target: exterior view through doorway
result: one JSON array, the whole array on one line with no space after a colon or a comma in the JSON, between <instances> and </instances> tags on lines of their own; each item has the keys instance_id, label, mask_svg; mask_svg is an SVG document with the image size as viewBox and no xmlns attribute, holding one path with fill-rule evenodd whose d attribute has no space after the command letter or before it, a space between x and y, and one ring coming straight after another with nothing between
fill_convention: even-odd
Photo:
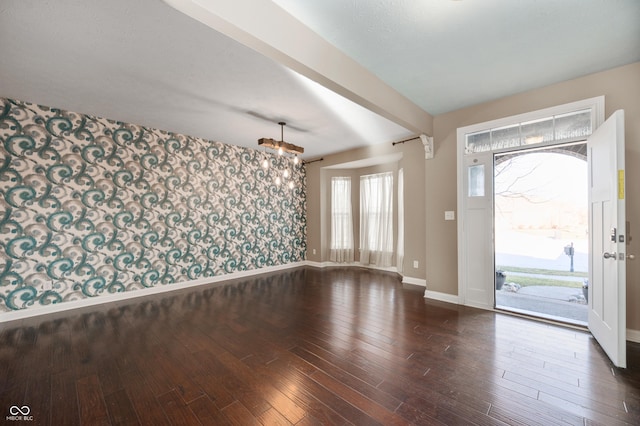
<instances>
[{"instance_id":1,"label":"exterior view through doorway","mask_svg":"<svg viewBox=\"0 0 640 426\"><path fill-rule=\"evenodd\" d=\"M534 149L524 149L494 155L494 214L496 279L495 306L499 309L584 326L588 324L588 205L587 156L586 141Z\"/></svg>"}]
</instances>

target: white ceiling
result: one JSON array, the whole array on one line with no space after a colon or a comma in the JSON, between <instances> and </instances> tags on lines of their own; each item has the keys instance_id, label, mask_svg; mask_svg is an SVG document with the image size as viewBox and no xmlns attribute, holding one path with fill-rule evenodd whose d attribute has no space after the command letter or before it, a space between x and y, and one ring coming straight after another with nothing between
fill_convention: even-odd
<instances>
[{"instance_id":1,"label":"white ceiling","mask_svg":"<svg viewBox=\"0 0 640 426\"><path fill-rule=\"evenodd\" d=\"M256 147L258 137L280 138L279 121L286 121L284 140L304 147L306 159L362 146L396 141L415 135L417 130L386 113L388 105L372 105L365 92L363 107L328 90L300 74L170 7L161 0L56 0L3 0L0 4L0 96L68 109L237 145ZM369 72L421 109L433 115L640 60L640 2L636 0L565 0L561 1L511 0L460 1L444 0L387 1L381 0L276 0L278 4L364 68L363 81ZM338 91L357 101L363 99L359 91L343 85ZM269 0L217 1L201 0L215 8L217 3L237 4L265 2ZM299 40L280 27L291 44ZM318 81L325 81L312 72L308 75Z\"/></svg>"}]
</instances>

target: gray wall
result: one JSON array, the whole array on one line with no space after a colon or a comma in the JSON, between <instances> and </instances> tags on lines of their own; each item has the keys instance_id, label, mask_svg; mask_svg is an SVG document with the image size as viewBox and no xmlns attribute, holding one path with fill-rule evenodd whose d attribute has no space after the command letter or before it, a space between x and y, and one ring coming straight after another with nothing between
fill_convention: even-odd
<instances>
[{"instance_id":1,"label":"gray wall","mask_svg":"<svg viewBox=\"0 0 640 426\"><path fill-rule=\"evenodd\" d=\"M324 161L308 166L308 249L321 247L323 230L320 218L323 207L320 197L321 176L319 167L402 151L403 157L399 165L405 169L406 235L405 265L410 265L413 259L421 260L419 269L405 268L407 276L425 279L429 290L453 295L457 295L457 221L444 221L444 210L457 210L456 141L457 128L589 98L604 95L607 119L616 109L625 109L627 197L626 213L631 229L628 253L640 254L640 192L638 184L640 180L640 62L628 65L467 108L434 117L435 159L425 161L421 143L416 141L393 147L389 144L370 148L358 149L326 157ZM629 329L640 330L640 310L636 308L640 299L640 260L627 262L627 325ZM323 261L318 253L315 257L309 254L309 260Z\"/></svg>"}]
</instances>

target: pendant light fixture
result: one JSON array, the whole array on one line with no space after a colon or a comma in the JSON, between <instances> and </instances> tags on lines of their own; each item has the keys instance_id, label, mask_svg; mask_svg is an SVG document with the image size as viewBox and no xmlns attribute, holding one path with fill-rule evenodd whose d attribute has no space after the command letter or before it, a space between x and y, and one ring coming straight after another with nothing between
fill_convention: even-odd
<instances>
[{"instance_id":1,"label":"pendant light fixture","mask_svg":"<svg viewBox=\"0 0 640 426\"><path fill-rule=\"evenodd\" d=\"M280 141L268 138L260 138L257 145L276 150L280 159L287 154L292 154L293 156L292 162L294 167L299 164L299 160L298 155L304 153L304 148L288 143L284 141L284 130L285 122L281 122L277 123L281 126L281 137ZM274 183L279 186L284 182L288 180L287 186L290 190L294 188L294 182L289 178L292 178L292 172L289 171L289 161L282 161L278 160L278 165L284 164L284 168L281 175L276 176ZM269 168L270 163L268 158L265 158L261 165L265 170Z\"/></svg>"},{"instance_id":2,"label":"pendant light fixture","mask_svg":"<svg viewBox=\"0 0 640 426\"><path fill-rule=\"evenodd\" d=\"M277 123L281 126L281 140L279 141L269 138L260 138L258 141L258 145L277 150L280 155L286 153L291 154L296 156L304 153L304 148L288 143L283 140L283 131L286 124L285 122L281 122Z\"/></svg>"}]
</instances>

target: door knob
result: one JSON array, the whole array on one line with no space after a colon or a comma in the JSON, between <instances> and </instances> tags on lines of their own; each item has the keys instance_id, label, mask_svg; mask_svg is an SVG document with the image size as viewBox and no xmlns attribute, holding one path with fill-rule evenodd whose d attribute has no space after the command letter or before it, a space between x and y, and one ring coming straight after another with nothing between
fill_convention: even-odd
<instances>
[{"instance_id":1,"label":"door knob","mask_svg":"<svg viewBox=\"0 0 640 426\"><path fill-rule=\"evenodd\" d=\"M628 254L626 255L627 259L632 260L636 259L635 258L635 255L633 254Z\"/></svg>"},{"instance_id":2,"label":"door knob","mask_svg":"<svg viewBox=\"0 0 640 426\"><path fill-rule=\"evenodd\" d=\"M617 254L614 252L612 253L604 252L603 257L606 259L610 259L610 258L615 260L617 258Z\"/></svg>"}]
</instances>

